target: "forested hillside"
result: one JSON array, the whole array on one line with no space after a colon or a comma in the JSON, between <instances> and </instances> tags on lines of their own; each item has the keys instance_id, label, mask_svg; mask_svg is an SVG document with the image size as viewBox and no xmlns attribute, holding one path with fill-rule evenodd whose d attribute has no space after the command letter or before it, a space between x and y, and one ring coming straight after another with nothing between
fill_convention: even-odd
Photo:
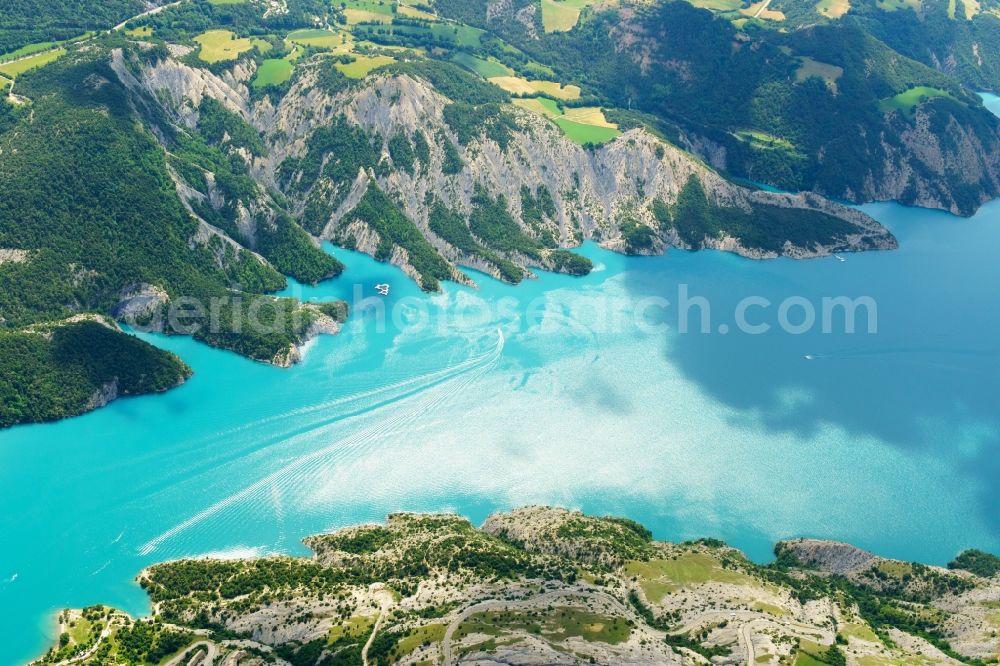
<instances>
[{"instance_id":1,"label":"forested hillside","mask_svg":"<svg viewBox=\"0 0 1000 666\"><path fill-rule=\"evenodd\" d=\"M508 11L487 13L487 2L438 1L440 12L495 31L529 55L550 65L559 76L582 82L599 102L627 110L618 116L628 123L628 108L649 115L635 122L655 122L667 136L693 150L718 167L740 176L794 190L809 189L855 201L886 199L942 207L967 215L1000 191L997 166L1000 147L1000 125L961 80L908 57L878 39L880 31L866 29L866 23L849 14L844 20L828 21L820 17L794 31L775 29L775 21L747 20L746 14L708 11L681 0L585 12L571 30L546 32L542 14L527 0L510 3ZM908 20L912 12L891 12L886 25ZM933 141L930 158L922 153L927 140ZM933 128L928 136L917 129L926 123Z\"/></svg>"},{"instance_id":2,"label":"forested hillside","mask_svg":"<svg viewBox=\"0 0 1000 666\"><path fill-rule=\"evenodd\" d=\"M34 43L59 41L71 39L93 30L107 29L120 22L143 11L148 5L141 0L48 0L41 2L30 0L5 0L0 7L0 57Z\"/></svg>"},{"instance_id":3,"label":"forested hillside","mask_svg":"<svg viewBox=\"0 0 1000 666\"><path fill-rule=\"evenodd\" d=\"M310 284L340 276L345 267L319 245L322 239L397 265L428 292L447 282L471 283L466 266L514 284L544 270L583 276L593 266L573 249L587 239L628 254L655 254L672 247L725 249L756 258L895 248L895 238L873 220L825 197L861 201L891 199L968 214L1000 191L1000 129L968 86L989 72L988 58L965 74L959 58L949 67L898 39L907 24L929 29L943 19L963 26L947 33L991 29L993 5L984 1L973 17L939 17L935 4L894 11L900 20L890 25L881 6L859 1L838 17L778 2L755 18L739 0L705 9L683 1L601 4L519 0L491 7L485 0L414 2L291 0L285 2L185 0L149 14L129 3L107 3L89 14L85 5L55 3L37 20L24 5L5 6L0 26L18 52L0 56L0 178L0 316L4 333L21 334L36 326L55 327L82 313L131 322L166 334L184 334L264 362L288 365L298 359L298 347L317 332L335 332L347 309L341 304L320 307L271 296L291 278ZM193 300L213 321L189 327L191 312L170 316ZM755 188L748 180L806 193L785 195ZM12 408L7 423L43 415ZM117 29L106 30L130 14L138 17ZM27 374L9 385L35 385Z\"/></svg>"}]
</instances>

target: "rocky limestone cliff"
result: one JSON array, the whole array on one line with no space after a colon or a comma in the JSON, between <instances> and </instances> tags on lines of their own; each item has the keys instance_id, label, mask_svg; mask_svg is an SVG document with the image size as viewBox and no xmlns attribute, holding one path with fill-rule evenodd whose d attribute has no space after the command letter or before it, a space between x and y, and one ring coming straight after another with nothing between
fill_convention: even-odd
<instances>
[{"instance_id":1,"label":"rocky limestone cliff","mask_svg":"<svg viewBox=\"0 0 1000 666\"><path fill-rule=\"evenodd\" d=\"M931 664L958 666L972 656L991 661L997 647L993 620L1000 597L1000 579L941 574L960 584L915 599L898 590L857 592L854 588L824 588L815 570L754 564L738 551L714 540L674 543L655 541L645 527L628 519L592 516L565 509L535 506L492 515L480 529L455 514L394 513L385 523L349 527L304 539L313 557L278 556L225 560L204 558L157 564L141 572L138 579L151 598L153 616L149 631L199 631L180 641L172 662L255 666L276 663L535 665L567 664L718 666L741 664L790 664L808 659L854 666L877 664ZM111 652L138 620L100 606L83 611L117 629L100 638ZM845 544L799 540L801 548L833 555L827 561L854 567L858 550ZM35 663L53 665L90 644L86 626L72 634L64 652L52 651ZM899 620L912 614L922 621L904 631ZM79 611L64 611L60 621L79 619Z\"/></svg>"},{"instance_id":2,"label":"rocky limestone cliff","mask_svg":"<svg viewBox=\"0 0 1000 666\"><path fill-rule=\"evenodd\" d=\"M670 246L716 248L758 259L783 255L801 258L854 250L894 248L897 242L881 225L862 213L814 195L777 194L743 187L727 180L697 158L641 129L634 129L597 149L589 150L572 142L550 121L508 104L503 111L512 129L504 146L482 135L463 144L445 119L445 109L451 102L423 79L404 74L375 74L331 95L317 83L317 68L302 67L289 91L276 103L269 97L252 99L245 84L247 73L240 71L219 76L167 58L145 68L137 83L150 99L158 100L175 123L185 128L196 128L200 103L207 95L261 131L267 148L264 155L242 154L262 192L281 192L298 222L319 236L352 246L395 264L420 281L422 272L413 266L412 248L396 243L387 251L382 249L387 241L370 223L352 214L372 185L386 193L450 267L449 279L467 281L456 265L474 265L497 277L504 277L497 261L507 260L528 271L533 267L562 270L547 248L530 254L504 248L488 257L456 246L430 229L429 219L434 201L467 218L478 189L505 200L509 214L528 238L550 237L553 247L573 248L589 238L612 250L641 254L662 253ZM794 243L768 248L751 245L727 230L691 242L658 220L652 209L657 202L671 207L691 178L699 180L711 205L752 215L765 207L820 212L849 224L852 231L835 235L825 243ZM308 156L312 134L341 120L365 132L373 140L378 162L351 171L351 176L333 180L322 175L304 186L300 172L288 180L287 165ZM395 164L388 148L390 138L402 135L413 145L424 140L430 152L408 169ZM271 206L250 200L236 206L245 222L238 225L252 249L254 224L269 224ZM521 193L546 191L554 208L538 220L525 220ZM631 245L622 230L648 227L650 240L639 248ZM463 163L457 171L444 165L453 147ZM213 196L212 192L187 193L186 200ZM339 156L325 154L323 165Z\"/></svg>"},{"instance_id":3,"label":"rocky limestone cliff","mask_svg":"<svg viewBox=\"0 0 1000 666\"><path fill-rule=\"evenodd\" d=\"M860 572L868 569L879 560L876 556L847 543L813 539L798 539L779 543L779 552L789 553L805 565L823 572L843 575Z\"/></svg>"}]
</instances>

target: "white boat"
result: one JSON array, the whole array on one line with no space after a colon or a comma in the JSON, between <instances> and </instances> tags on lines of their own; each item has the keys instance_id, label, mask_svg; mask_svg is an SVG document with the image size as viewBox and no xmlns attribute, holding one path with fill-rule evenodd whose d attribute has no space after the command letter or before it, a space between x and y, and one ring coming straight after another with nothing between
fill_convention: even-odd
<instances>
[{"instance_id":1,"label":"white boat","mask_svg":"<svg viewBox=\"0 0 1000 666\"><path fill-rule=\"evenodd\" d=\"M390 284L385 283L375 285L375 290L382 296L389 296Z\"/></svg>"}]
</instances>

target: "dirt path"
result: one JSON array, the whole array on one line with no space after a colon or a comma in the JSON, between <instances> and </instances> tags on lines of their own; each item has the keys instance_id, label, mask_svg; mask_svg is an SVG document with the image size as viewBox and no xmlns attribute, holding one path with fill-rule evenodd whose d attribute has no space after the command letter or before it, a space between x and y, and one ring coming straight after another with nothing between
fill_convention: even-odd
<instances>
[{"instance_id":1,"label":"dirt path","mask_svg":"<svg viewBox=\"0 0 1000 666\"><path fill-rule=\"evenodd\" d=\"M380 612L371 633L362 650L362 658L363 666L369 666L368 657L367 657L369 649L375 638L389 610L395 602L391 591L383 583L376 583L371 586L370 590L373 595L380 600Z\"/></svg>"},{"instance_id":2,"label":"dirt path","mask_svg":"<svg viewBox=\"0 0 1000 666\"><path fill-rule=\"evenodd\" d=\"M752 635L749 627L750 623L744 623L740 628L740 636L745 648L747 657L747 662L748 666L754 666L756 658L755 651L752 641Z\"/></svg>"},{"instance_id":3,"label":"dirt path","mask_svg":"<svg viewBox=\"0 0 1000 666\"><path fill-rule=\"evenodd\" d=\"M765 0L759 9L754 13L753 18L759 18L767 9L771 2L771 0Z\"/></svg>"}]
</instances>

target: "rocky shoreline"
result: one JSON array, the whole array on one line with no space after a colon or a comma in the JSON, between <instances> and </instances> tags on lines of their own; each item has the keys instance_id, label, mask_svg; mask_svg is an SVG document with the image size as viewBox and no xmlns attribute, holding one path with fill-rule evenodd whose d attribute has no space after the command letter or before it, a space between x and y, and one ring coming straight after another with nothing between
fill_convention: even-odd
<instances>
[{"instance_id":1,"label":"rocky shoreline","mask_svg":"<svg viewBox=\"0 0 1000 666\"><path fill-rule=\"evenodd\" d=\"M270 557L232 560L195 559L159 564L142 571L137 579L153 600L153 618L136 619L102 606L60 613L60 627L69 637L33 664L63 664L93 655L123 655L138 633L147 636L148 649L130 654L171 664L225 665L454 664L627 664L825 666L954 666L992 663L1000 651L1000 558L969 550L947 569L881 558L842 543L800 539L778 543L776 563L755 565L737 550L711 538L678 544L653 540L646 527L625 518L598 518L563 509L535 506L492 515L479 530L454 514L392 514L384 525L363 525L305 539L312 557Z\"/></svg>"}]
</instances>

